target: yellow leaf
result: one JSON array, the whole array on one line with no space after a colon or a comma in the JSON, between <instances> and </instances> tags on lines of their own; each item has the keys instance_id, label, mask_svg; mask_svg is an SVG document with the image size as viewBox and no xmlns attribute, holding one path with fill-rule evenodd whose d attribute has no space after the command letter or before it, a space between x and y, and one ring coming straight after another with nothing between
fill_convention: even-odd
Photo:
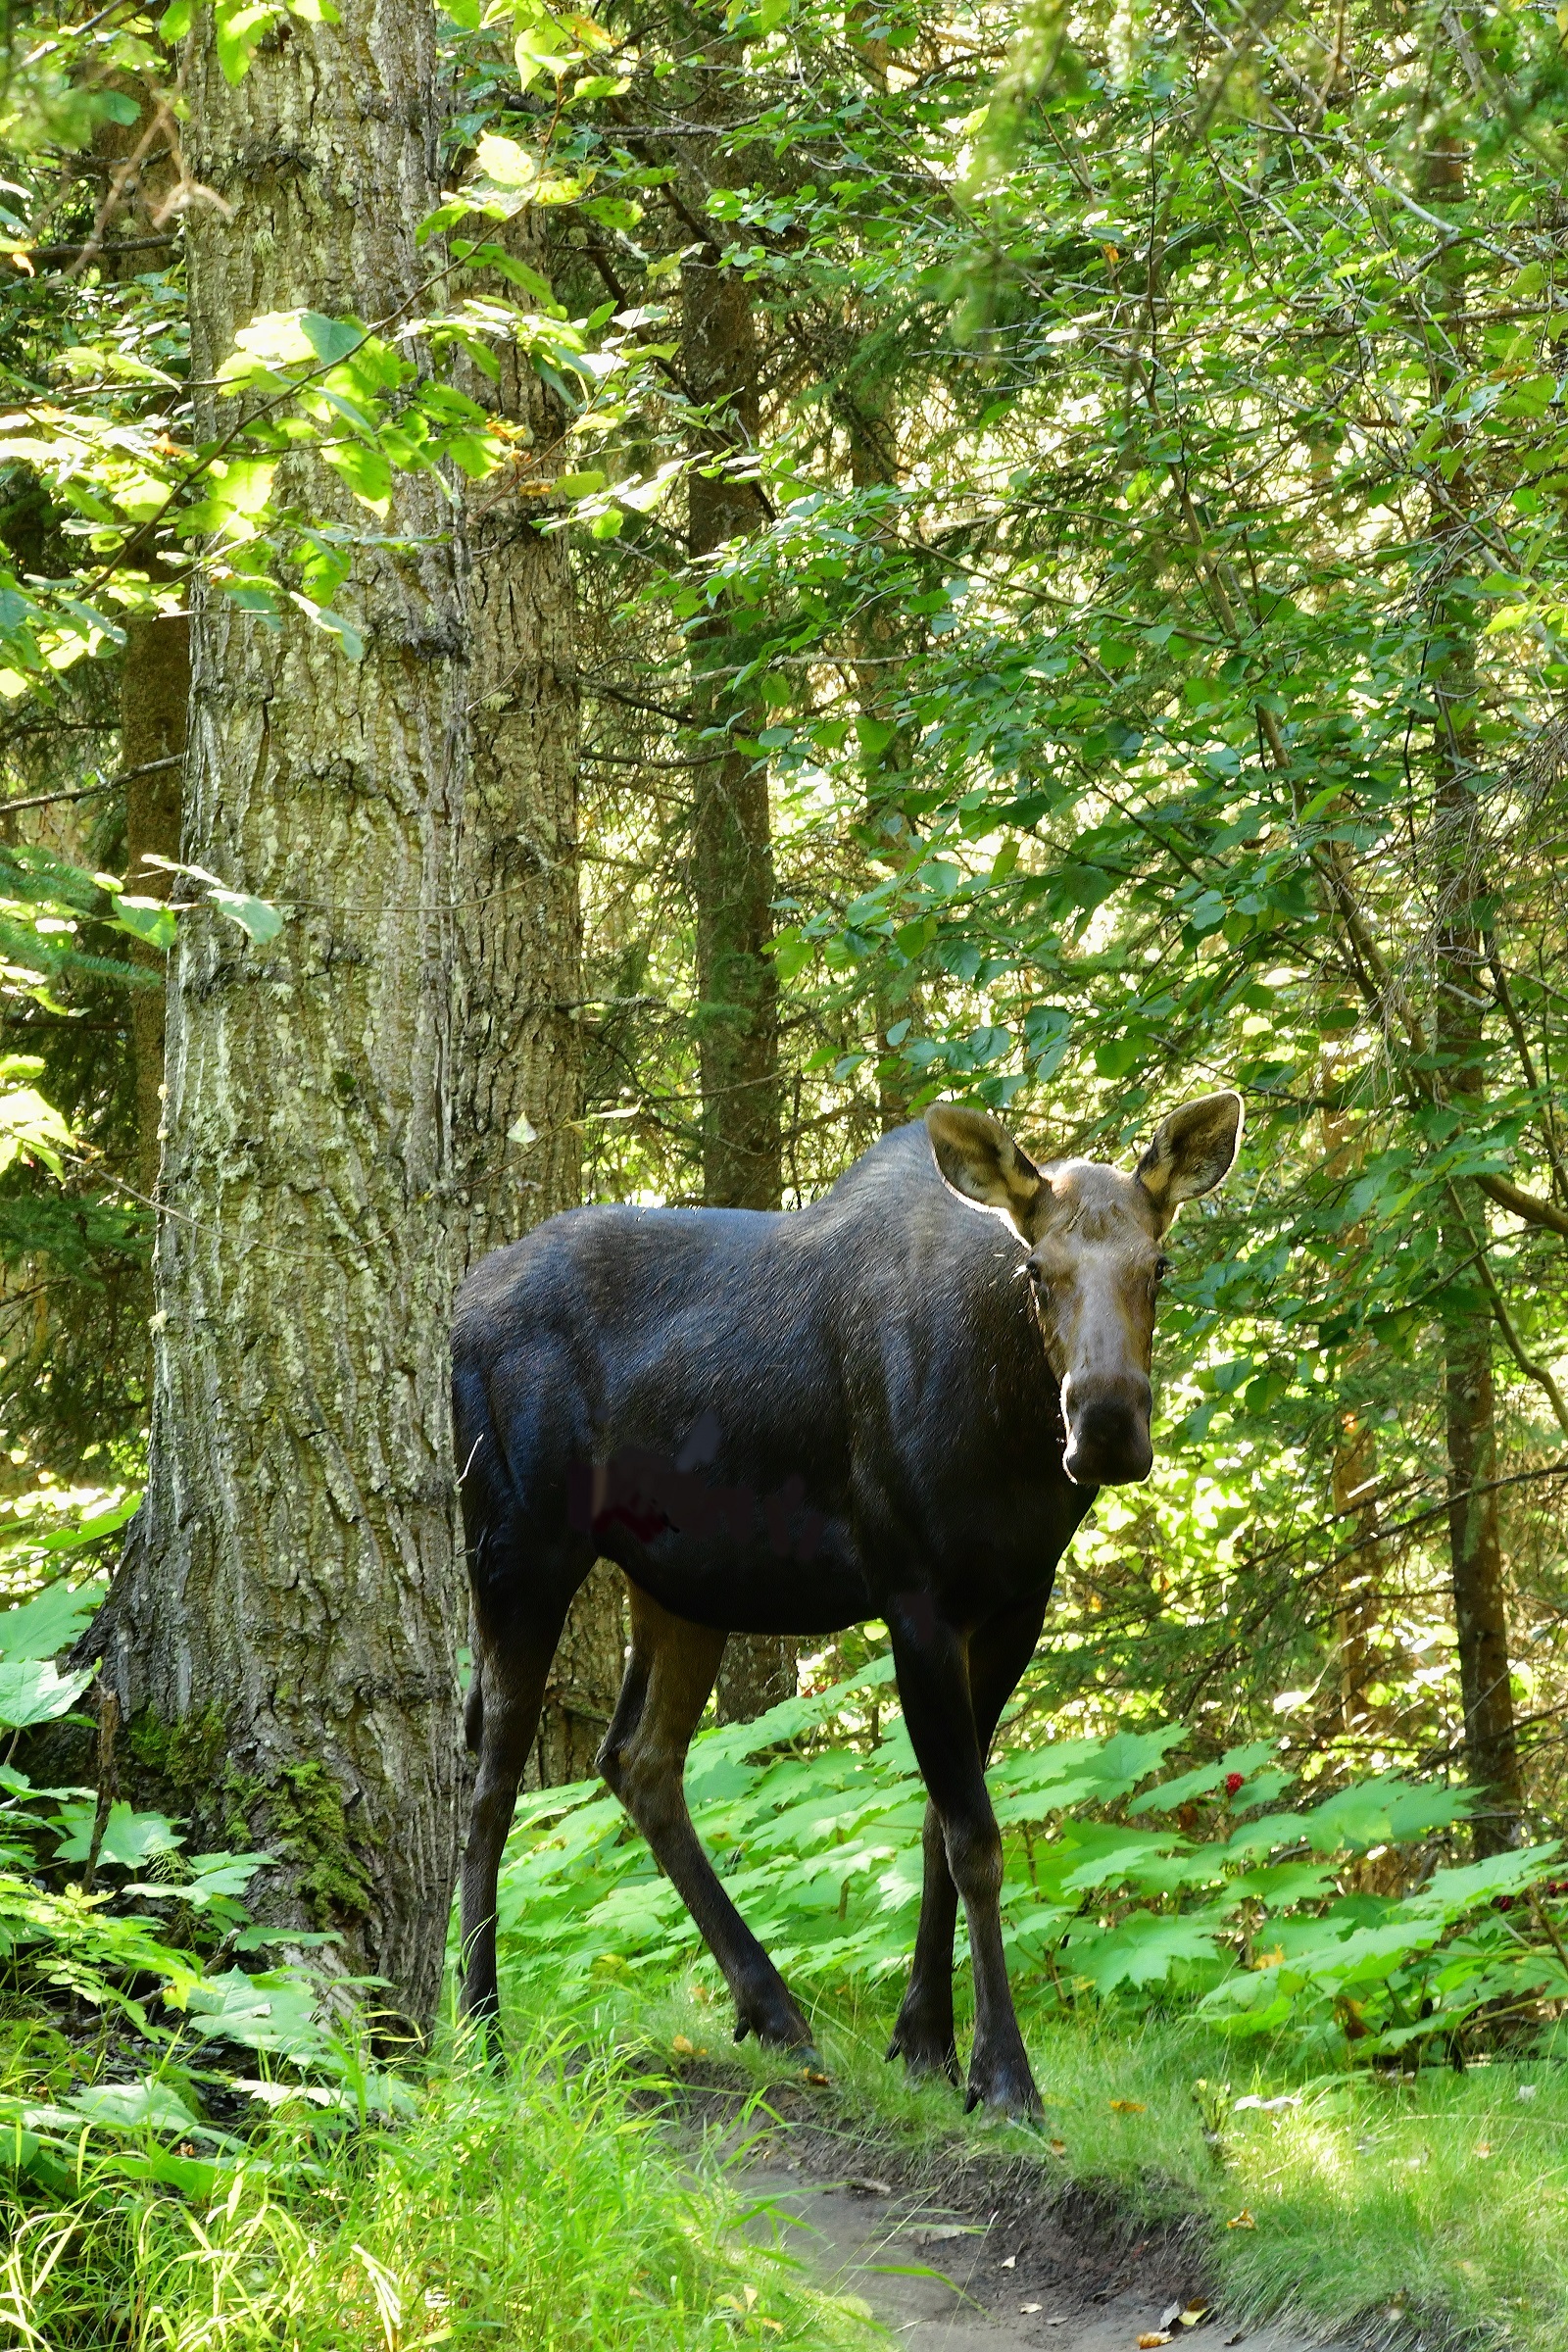
<instances>
[{"instance_id":1,"label":"yellow leaf","mask_svg":"<svg viewBox=\"0 0 1568 2352\"><path fill-rule=\"evenodd\" d=\"M1254 2229L1256 2226L1254 2218L1250 2210L1245 2208L1237 2216L1227 2222L1227 2229Z\"/></svg>"},{"instance_id":2,"label":"yellow leaf","mask_svg":"<svg viewBox=\"0 0 1568 2352\"><path fill-rule=\"evenodd\" d=\"M1127 2114L1147 2112L1145 2103L1126 2099L1111 2099L1108 2104L1113 2112Z\"/></svg>"},{"instance_id":3,"label":"yellow leaf","mask_svg":"<svg viewBox=\"0 0 1568 2352\"><path fill-rule=\"evenodd\" d=\"M679 2056L692 2056L696 2054L695 2045L687 2036L677 2033L672 2038L672 2049Z\"/></svg>"}]
</instances>

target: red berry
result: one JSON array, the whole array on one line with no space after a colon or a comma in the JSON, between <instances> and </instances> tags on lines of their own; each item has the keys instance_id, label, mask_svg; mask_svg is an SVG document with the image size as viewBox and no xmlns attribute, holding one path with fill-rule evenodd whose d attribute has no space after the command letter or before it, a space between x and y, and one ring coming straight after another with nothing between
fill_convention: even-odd
<instances>
[{"instance_id":1,"label":"red berry","mask_svg":"<svg viewBox=\"0 0 1568 2352\"><path fill-rule=\"evenodd\" d=\"M1245 1777L1242 1773L1233 1771L1226 1776L1225 1787L1227 1796L1232 1796L1243 1787Z\"/></svg>"}]
</instances>

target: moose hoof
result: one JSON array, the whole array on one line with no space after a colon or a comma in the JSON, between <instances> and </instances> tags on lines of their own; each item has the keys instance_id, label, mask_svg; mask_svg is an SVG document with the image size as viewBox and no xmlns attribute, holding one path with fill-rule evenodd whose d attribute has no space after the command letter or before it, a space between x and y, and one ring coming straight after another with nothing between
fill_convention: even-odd
<instances>
[{"instance_id":1,"label":"moose hoof","mask_svg":"<svg viewBox=\"0 0 1568 2352\"><path fill-rule=\"evenodd\" d=\"M902 2056L907 2076L912 2081L941 2079L956 2086L961 2079L956 2044L951 2037L945 2043L938 2039L927 2039L897 2030L886 2053L888 2063Z\"/></svg>"},{"instance_id":2,"label":"moose hoof","mask_svg":"<svg viewBox=\"0 0 1568 2352\"><path fill-rule=\"evenodd\" d=\"M1043 2120L1045 2108L1026 2065L1020 2069L1000 2066L983 2070L971 2069L963 2112L967 2114L982 2106L994 2120L1037 2124Z\"/></svg>"},{"instance_id":3,"label":"moose hoof","mask_svg":"<svg viewBox=\"0 0 1568 2352\"><path fill-rule=\"evenodd\" d=\"M734 2030L734 2039L738 2044L754 2033L763 2046L772 2050L795 2053L815 2068L821 2067L809 2029L799 2015L754 2015L738 2014Z\"/></svg>"}]
</instances>

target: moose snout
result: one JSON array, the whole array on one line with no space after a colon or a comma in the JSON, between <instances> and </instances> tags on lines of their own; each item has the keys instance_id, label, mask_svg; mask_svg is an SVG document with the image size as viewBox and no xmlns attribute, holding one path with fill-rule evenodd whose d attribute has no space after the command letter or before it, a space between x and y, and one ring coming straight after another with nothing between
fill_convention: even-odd
<instances>
[{"instance_id":1,"label":"moose snout","mask_svg":"<svg viewBox=\"0 0 1568 2352\"><path fill-rule=\"evenodd\" d=\"M1070 1480L1085 1487L1139 1483L1149 1476L1153 1460L1151 1435L1152 1392L1149 1380L1140 1374L1125 1374L1112 1381L1075 1381L1070 1377L1063 1383L1062 1400L1067 1436L1062 1464Z\"/></svg>"}]
</instances>

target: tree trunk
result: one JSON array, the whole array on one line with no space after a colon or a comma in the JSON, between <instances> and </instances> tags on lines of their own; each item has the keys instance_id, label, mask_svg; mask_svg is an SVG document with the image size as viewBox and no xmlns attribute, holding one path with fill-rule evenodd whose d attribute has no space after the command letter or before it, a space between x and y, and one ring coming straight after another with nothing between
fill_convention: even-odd
<instances>
[{"instance_id":1,"label":"tree trunk","mask_svg":"<svg viewBox=\"0 0 1568 2352\"><path fill-rule=\"evenodd\" d=\"M1346 1555L1340 1560L1336 1595L1336 1615L1340 1664L1342 1729L1347 1736L1365 1735L1370 1725L1366 1689L1372 1677L1371 1637L1377 1625L1377 1511L1368 1492L1377 1481L1377 1446L1373 1429L1353 1411L1336 1413L1331 1482L1336 1543Z\"/></svg>"},{"instance_id":2,"label":"tree trunk","mask_svg":"<svg viewBox=\"0 0 1568 2352\"><path fill-rule=\"evenodd\" d=\"M770 1209L778 1207L782 1194L776 972L770 955L774 886L766 760L725 746L737 730L755 736L762 721L722 673L742 660L731 611L722 603L695 636L694 701L710 757L696 771L693 874L697 928L704 1199L710 1205ZM683 270L683 373L694 400L714 410L700 444L713 470L695 472L690 483L689 555L696 564L756 527L761 514L755 487L720 469L726 456L754 444L759 422L756 338L749 291L739 272L722 268L717 247L710 244Z\"/></svg>"},{"instance_id":3,"label":"tree trunk","mask_svg":"<svg viewBox=\"0 0 1568 2352\"><path fill-rule=\"evenodd\" d=\"M451 1465L447 1338L454 1262L448 1112L463 708L460 612L449 518L430 479L401 477L387 527L422 542L416 554L366 551L339 604L365 636L360 663L288 607L276 631L215 591L195 594L185 848L189 859L292 910L279 937L261 949L213 909L184 916L172 971L152 1437L146 1498L93 1639L127 1733L121 1777L191 1817L193 1845L220 1838L272 1851L258 1907L272 1922L338 1931L337 1965L382 1976L410 2020L428 2020L438 1992L456 1854L461 1772L455 1653L462 1629ZM236 89L219 72L210 15L198 15L188 60L192 174L233 209L197 204L188 215L193 380L204 385L256 314L302 307L376 319L404 304L422 277L414 235L436 191L431 19L399 0L342 0L341 23L275 29ZM366 518L336 477L306 455L278 490L358 535ZM197 432L212 437L232 413L197 390Z\"/></svg>"},{"instance_id":4,"label":"tree trunk","mask_svg":"<svg viewBox=\"0 0 1568 2352\"><path fill-rule=\"evenodd\" d=\"M1340 1554L1334 1598L1340 1665L1341 1726L1345 1736L1365 1735L1371 1726L1365 1691L1372 1677L1371 1640L1379 1617L1377 1511L1373 1496L1379 1469L1375 1429L1354 1410L1336 1410L1330 1479L1336 1549ZM1364 1166L1364 1130L1341 1109L1323 1110L1324 1175L1337 1186L1348 1188ZM1327 1049L1320 1069L1320 1088L1329 1097L1342 1074L1333 1049ZM1342 1378L1362 1366L1370 1350L1363 1341L1343 1360ZM1366 1236L1359 1223L1344 1238L1346 1250L1363 1246Z\"/></svg>"},{"instance_id":5,"label":"tree trunk","mask_svg":"<svg viewBox=\"0 0 1568 2352\"><path fill-rule=\"evenodd\" d=\"M1456 1198L1444 1235L1446 1252L1463 1273L1443 1322L1450 1559L1468 1778L1483 1794L1472 1834L1478 1858L1517 1843L1523 1796L1513 1716L1498 1501L1491 1307L1469 1270L1476 1244ZM1477 903L1482 897L1480 812L1474 789L1479 757L1474 600L1468 573L1472 486L1461 423L1449 428L1453 460L1432 528L1438 552L1429 672L1434 709L1434 883L1440 910L1435 936L1436 1030L1444 1084L1451 1102L1478 1107L1486 1087L1480 979L1485 957ZM1427 150L1426 192L1434 206L1464 202L1468 154L1457 140L1440 135ZM1456 353L1463 334L1465 256L1457 240L1437 266L1448 312L1447 332ZM1455 381L1457 362L1441 353L1433 368L1434 392L1445 395Z\"/></svg>"},{"instance_id":6,"label":"tree trunk","mask_svg":"<svg viewBox=\"0 0 1568 2352\"><path fill-rule=\"evenodd\" d=\"M1472 1828L1477 1858L1516 1844L1523 1798L1513 1719L1503 1572L1496 1491L1481 1492L1497 1476L1490 1319L1482 1311L1447 1329L1446 1356L1446 1404L1449 1485L1449 1539L1467 1769L1471 1782L1485 1793Z\"/></svg>"},{"instance_id":7,"label":"tree trunk","mask_svg":"<svg viewBox=\"0 0 1568 2352\"><path fill-rule=\"evenodd\" d=\"M874 858L902 872L924 854L900 801L912 783L913 744L909 729L898 723L896 706L901 658L913 658L908 627L890 599L872 603L858 625L856 669L859 710L863 725L862 761L865 783L865 827ZM877 1047L878 1125L884 1135L908 1122L919 1081L894 1046L889 1032L899 1031L899 1040L921 1019L920 990L912 973L894 979L884 972L877 980L872 1007ZM851 479L857 490L891 485L898 480L897 431L890 404L865 386L853 388L849 426Z\"/></svg>"},{"instance_id":8,"label":"tree trunk","mask_svg":"<svg viewBox=\"0 0 1568 2352\"><path fill-rule=\"evenodd\" d=\"M175 879L161 868L142 866L148 854L173 860L179 857L191 663L188 612L147 610L127 616L120 676L120 765L130 774L125 790L125 868L129 888L140 896L168 899ZM129 122L106 118L95 126L91 159L98 197L95 214L107 246L96 263L105 282L124 283L153 259L142 247L117 251L122 236L140 237L162 221L162 208L178 177L169 115L154 110L141 77L124 72L110 74L110 86L138 110ZM148 1202L156 1198L162 1147L166 991L164 985L134 991L129 1004L136 1105L135 1186ZM168 959L162 950L130 942L124 953L166 979ZM156 550L147 561L148 578L166 590L175 575ZM175 258L175 231L170 227L168 262Z\"/></svg>"},{"instance_id":9,"label":"tree trunk","mask_svg":"<svg viewBox=\"0 0 1568 2352\"><path fill-rule=\"evenodd\" d=\"M125 861L128 886L139 895L168 898L173 878L160 868L141 865L147 854L177 860L181 834L182 782L191 670L188 613L148 612L128 618L122 660L121 697L121 763L131 775L126 787ZM131 996L130 1010L136 1101L136 1186L146 1201L156 1199L164 1123L165 988L137 989ZM162 980L168 959L162 952L135 942L129 951L133 959L155 966Z\"/></svg>"},{"instance_id":10,"label":"tree trunk","mask_svg":"<svg viewBox=\"0 0 1568 2352\"><path fill-rule=\"evenodd\" d=\"M732 609L722 602L693 638L699 739L712 754L696 771L692 875L696 908L704 1201L714 1206L776 1210L782 1200L777 975L770 954L774 882L767 761L728 746L737 732L755 737L762 721L723 673L741 661ZM689 488L688 554L695 564L757 528L764 514L757 489L726 467L725 460L756 445L760 422L757 336L750 291L739 270L724 268L718 243L710 238L682 268L682 371L691 399L709 413L698 445L709 466L693 471ZM720 1667L715 1701L720 1720L746 1721L795 1690L799 1642L787 1638L732 1635ZM707 44L705 91L698 102L708 120L721 123L736 87L742 45L720 38ZM728 168L720 132L704 152L710 184L722 184Z\"/></svg>"},{"instance_id":11,"label":"tree trunk","mask_svg":"<svg viewBox=\"0 0 1568 2352\"><path fill-rule=\"evenodd\" d=\"M459 919L462 981L461 1041L454 1071L453 1119L459 1203L460 1273L581 1198L581 918L578 854L579 702L575 597L567 538L539 530L540 500L523 494L521 475L479 483L470 491L466 535L467 683L471 749ZM618 1570L601 1561L572 1603L548 1682L528 1786L553 1786L586 1777L614 1708L624 1660L623 1589ZM561 416L525 353L502 344L495 381L474 369L464 388L546 447L560 437ZM526 215L494 233L520 261L543 272L548 257ZM471 290L516 299L512 287L481 279Z\"/></svg>"}]
</instances>

